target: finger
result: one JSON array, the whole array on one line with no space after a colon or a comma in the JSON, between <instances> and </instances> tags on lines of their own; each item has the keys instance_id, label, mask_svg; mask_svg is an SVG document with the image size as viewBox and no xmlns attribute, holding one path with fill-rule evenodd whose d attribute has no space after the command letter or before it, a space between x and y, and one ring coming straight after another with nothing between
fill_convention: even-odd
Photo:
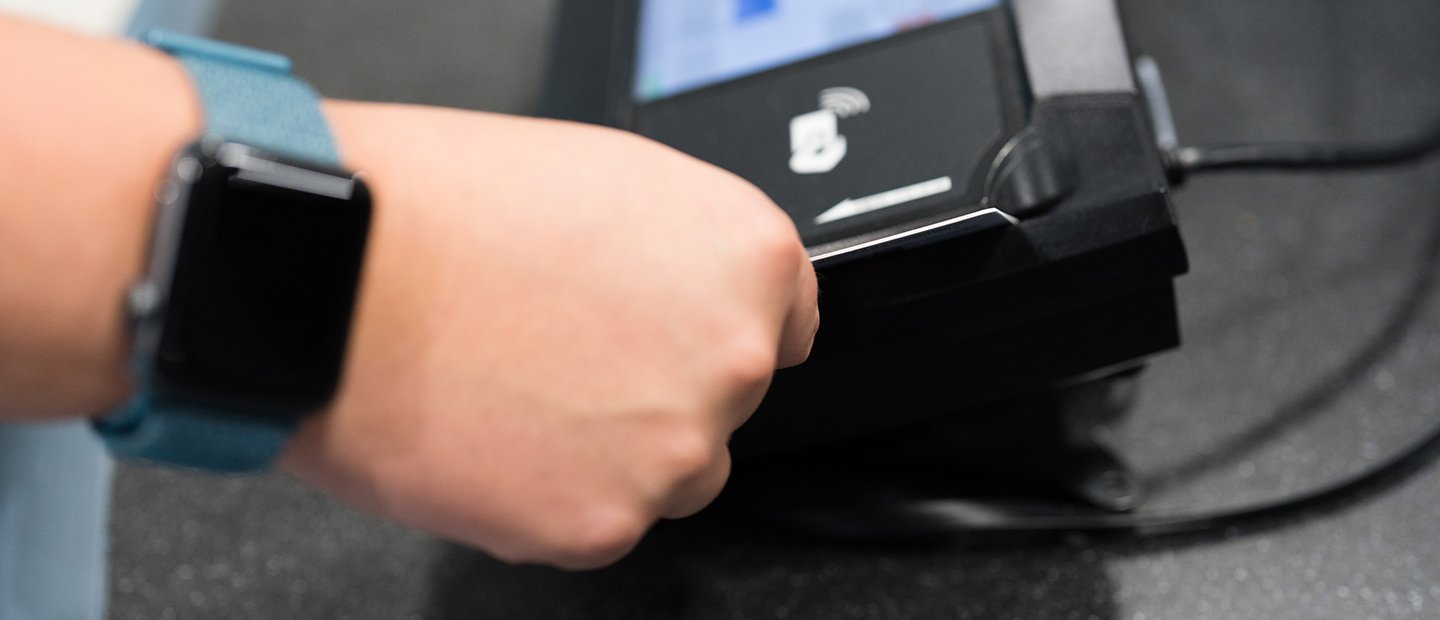
<instances>
[{"instance_id":1,"label":"finger","mask_svg":"<svg viewBox=\"0 0 1440 620\"><path fill-rule=\"evenodd\" d=\"M818 305L818 279L807 255L802 251L799 256L802 263L796 277L795 294L783 324L777 361L777 367L782 368L798 365L808 359L820 321Z\"/></svg>"}]
</instances>

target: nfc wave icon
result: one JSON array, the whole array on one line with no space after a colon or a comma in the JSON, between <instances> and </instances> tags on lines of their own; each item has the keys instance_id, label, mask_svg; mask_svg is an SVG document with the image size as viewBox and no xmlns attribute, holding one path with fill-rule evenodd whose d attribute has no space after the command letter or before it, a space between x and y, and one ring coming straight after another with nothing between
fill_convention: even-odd
<instances>
[{"instance_id":1,"label":"nfc wave icon","mask_svg":"<svg viewBox=\"0 0 1440 620\"><path fill-rule=\"evenodd\" d=\"M849 118L870 111L870 100L864 92L852 87L833 87L824 89L819 93L819 104L821 109L833 111L839 119Z\"/></svg>"},{"instance_id":2,"label":"nfc wave icon","mask_svg":"<svg viewBox=\"0 0 1440 620\"><path fill-rule=\"evenodd\" d=\"M848 151L848 139L838 131L839 120L853 117L868 112L871 105L869 98L864 92L852 87L833 87L820 90L818 110L799 115L791 119L789 127L792 156L789 162L790 169L797 174L816 174L830 172L843 160Z\"/></svg>"}]
</instances>

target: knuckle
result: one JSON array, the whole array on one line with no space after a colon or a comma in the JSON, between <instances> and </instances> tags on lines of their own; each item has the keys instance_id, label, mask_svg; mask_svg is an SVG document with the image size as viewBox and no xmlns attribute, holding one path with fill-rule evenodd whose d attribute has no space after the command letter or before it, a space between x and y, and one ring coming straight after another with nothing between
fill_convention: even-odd
<instances>
[{"instance_id":1,"label":"knuckle","mask_svg":"<svg viewBox=\"0 0 1440 620\"><path fill-rule=\"evenodd\" d=\"M635 547L646 532L652 520L642 510L624 506L606 506L585 510L575 517L572 532L559 551L556 563L565 568L580 570L600 567L614 563Z\"/></svg>"},{"instance_id":2,"label":"knuckle","mask_svg":"<svg viewBox=\"0 0 1440 620\"><path fill-rule=\"evenodd\" d=\"M720 448L707 466L705 471L696 477L684 481L674 489L664 504L662 515L667 518L676 519L688 517L702 510L716 499L724 489L730 473L731 465L730 455L727 449Z\"/></svg>"},{"instance_id":3,"label":"knuckle","mask_svg":"<svg viewBox=\"0 0 1440 620\"><path fill-rule=\"evenodd\" d=\"M774 266L779 275L791 276L801 263L804 251L793 223L775 208L763 217L757 217L749 232L754 250L765 264Z\"/></svg>"},{"instance_id":4,"label":"knuckle","mask_svg":"<svg viewBox=\"0 0 1440 620\"><path fill-rule=\"evenodd\" d=\"M699 428L688 427L669 432L661 444L660 467L673 479L680 482L700 477L712 467L717 458L717 441Z\"/></svg>"},{"instance_id":5,"label":"knuckle","mask_svg":"<svg viewBox=\"0 0 1440 620\"><path fill-rule=\"evenodd\" d=\"M707 468L705 475L695 479L691 484L690 490L695 503L688 512L696 512L708 505L717 498L724 488L729 478L731 467L731 457L727 448L719 448L715 453Z\"/></svg>"},{"instance_id":6,"label":"knuckle","mask_svg":"<svg viewBox=\"0 0 1440 620\"><path fill-rule=\"evenodd\" d=\"M757 187L736 177L722 200L725 212L742 214L736 223L743 228L746 244L759 260L771 264L787 265L798 262L797 258L804 253L795 224L764 192Z\"/></svg>"},{"instance_id":7,"label":"knuckle","mask_svg":"<svg viewBox=\"0 0 1440 620\"><path fill-rule=\"evenodd\" d=\"M728 387L738 390L760 389L768 385L777 363L778 344L761 337L744 337L736 336L726 350L721 361L722 377Z\"/></svg>"}]
</instances>

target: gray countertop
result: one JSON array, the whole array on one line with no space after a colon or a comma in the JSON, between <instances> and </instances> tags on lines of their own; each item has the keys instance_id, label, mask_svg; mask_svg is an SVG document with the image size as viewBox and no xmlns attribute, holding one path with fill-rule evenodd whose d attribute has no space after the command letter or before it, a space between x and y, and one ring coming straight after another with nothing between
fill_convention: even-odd
<instances>
[{"instance_id":1,"label":"gray countertop","mask_svg":"<svg viewBox=\"0 0 1440 620\"><path fill-rule=\"evenodd\" d=\"M1152 539L1071 536L1058 539L987 537L907 545L843 544L792 537L715 513L659 527L632 556L610 569L581 574L503 565L483 556L358 514L282 476L226 480L137 467L121 468L112 523L112 618L1021 618L1149 620L1160 618L1435 618L1440 614L1440 468L1433 458L1410 475L1313 512L1222 531ZM1137 406L1107 434L1151 486L1147 510L1230 506L1305 489L1367 467L1440 422L1440 298L1428 277L1440 264L1440 158L1402 169L1344 174L1238 174L1197 179L1173 195L1193 267L1178 283L1184 347L1156 359L1142 378ZM1165 74L1183 142L1395 138L1440 115L1440 5L1430 0L1174 0L1162 3L1122 1L1133 50L1155 56ZM221 16L220 36L290 53L303 73L331 96L410 101L513 112L533 110L552 3L448 0L438 2L253 0L232 3Z\"/></svg>"}]
</instances>

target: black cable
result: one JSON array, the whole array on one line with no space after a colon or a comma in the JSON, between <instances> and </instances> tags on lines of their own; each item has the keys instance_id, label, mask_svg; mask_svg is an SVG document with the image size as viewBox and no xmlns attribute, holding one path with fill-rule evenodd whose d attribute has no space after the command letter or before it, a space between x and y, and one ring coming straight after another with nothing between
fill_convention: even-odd
<instances>
[{"instance_id":1,"label":"black cable","mask_svg":"<svg viewBox=\"0 0 1440 620\"><path fill-rule=\"evenodd\" d=\"M1440 151L1440 121L1436 121L1424 131L1397 141L1367 144L1355 143L1268 143L1188 146L1177 148L1164 153L1167 171L1173 183L1179 183L1192 174L1218 171L1271 169L1282 170L1325 170L1370 168L1396 165L1418 160Z\"/></svg>"}]
</instances>

